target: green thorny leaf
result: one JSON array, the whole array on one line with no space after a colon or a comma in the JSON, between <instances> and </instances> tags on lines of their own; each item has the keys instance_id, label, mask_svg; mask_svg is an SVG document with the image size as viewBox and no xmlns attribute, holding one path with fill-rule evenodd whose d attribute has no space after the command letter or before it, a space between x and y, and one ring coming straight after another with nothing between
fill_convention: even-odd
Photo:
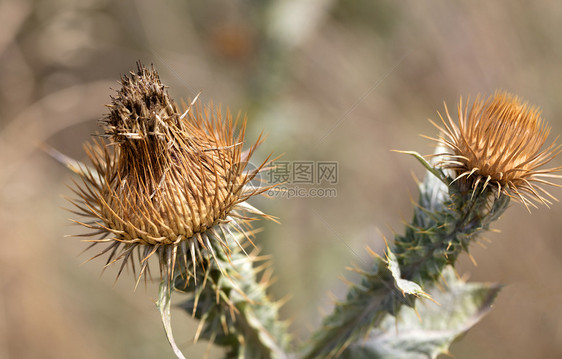
<instances>
[{"instance_id":1,"label":"green thorny leaf","mask_svg":"<svg viewBox=\"0 0 562 359\"><path fill-rule=\"evenodd\" d=\"M394 284L397 289L401 291L404 296L407 294L428 299L433 300L431 296L424 292L420 285L416 283L402 278L400 268L398 263L396 257L392 251L387 246L386 252L387 260L386 258L387 267L390 271L394 280Z\"/></svg>"},{"instance_id":2,"label":"green thorny leaf","mask_svg":"<svg viewBox=\"0 0 562 359\"><path fill-rule=\"evenodd\" d=\"M419 201L415 208L412 222L408 224L404 235L397 235L393 244L387 248L385 258L375 255L373 268L369 271L360 271L362 278L360 283L350 288L345 301L336 304L334 312L324 320L323 327L313 336L311 345L305 348L305 358L333 358L343 355L349 357L346 349L351 345L368 337L371 330L380 326L388 314L395 316L405 303L408 307L414 307L416 298L423 295L426 288L437 281L447 265L453 265L461 252L469 250L469 244L473 242L481 231L488 229L490 224L502 214L509 202L509 196L501 194L498 198L489 187L483 190L482 186L467 192L461 192L457 183L439 168L434 167L421 156L410 152L429 170L424 182L420 184Z\"/></svg>"},{"instance_id":3,"label":"green thorny leaf","mask_svg":"<svg viewBox=\"0 0 562 359\"><path fill-rule=\"evenodd\" d=\"M370 331L368 337L351 344L343 357L347 359L378 359L389 358L412 359L435 358L442 353L448 353L448 349L451 343L474 325L485 315L490 311L493 302L501 287L496 284L474 283L466 283L457 277L452 266L447 266L443 271L443 287L437 284L429 286L428 291L440 305L428 302L424 302L415 309L406 307L402 307L395 317L387 314L377 328Z\"/></svg>"},{"instance_id":4,"label":"green thorny leaf","mask_svg":"<svg viewBox=\"0 0 562 359\"><path fill-rule=\"evenodd\" d=\"M185 277L180 274L176 277L174 286L176 290L188 294L191 298L178 306L200 321L195 337L195 341L201 338L229 349L227 358L287 358L286 350L290 339L286 333L287 324L278 320L278 310L282 303L271 302L266 293L269 282L269 273L260 273L267 269L267 264L255 267L255 263L263 260L254 254L244 254L237 245L233 245L229 255L217 250L209 260L206 268L197 271L187 283ZM172 346L174 346L173 339L169 330L169 309L163 308L162 304L169 304L169 297L166 302L161 300L158 304L162 315L162 319ZM165 288L161 286L161 296Z\"/></svg>"}]
</instances>

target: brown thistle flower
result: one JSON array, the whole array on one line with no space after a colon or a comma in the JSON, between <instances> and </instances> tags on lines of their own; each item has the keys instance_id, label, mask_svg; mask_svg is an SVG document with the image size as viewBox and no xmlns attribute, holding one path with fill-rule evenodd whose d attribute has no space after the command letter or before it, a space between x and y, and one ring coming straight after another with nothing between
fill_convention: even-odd
<instances>
[{"instance_id":1,"label":"brown thistle flower","mask_svg":"<svg viewBox=\"0 0 562 359\"><path fill-rule=\"evenodd\" d=\"M441 158L440 167L454 171L454 181L460 181L461 189L472 189L473 193L478 190L483 191L490 186L496 191L496 195L504 194L519 199L522 203L536 207L531 200L548 205L552 203L549 199L557 200L539 185L557 185L544 178L561 178L554 173L560 171L561 167L539 169L560 153L562 147L557 145L555 140L548 146L544 146L550 131L549 127L542 121L540 109L521 101L518 97L506 92L497 92L484 101L478 96L470 108L468 102L463 108L462 97L458 104L458 123L452 119L445 103L446 122L439 113L444 128L433 123L441 132L440 138L435 140L445 145L447 152L438 154Z\"/></svg>"},{"instance_id":2,"label":"brown thistle flower","mask_svg":"<svg viewBox=\"0 0 562 359\"><path fill-rule=\"evenodd\" d=\"M92 259L109 252L106 266L121 260L118 278L127 263L136 272L136 264L140 267L137 281L148 272L148 259L154 256L159 257L160 275L172 281L177 265L190 277L218 247L229 253L227 240L234 240L240 246L236 238L240 234L248 239L251 219L268 216L246 203L247 199L268 189L251 187L247 184L263 169L268 160L253 170L246 170L246 164L261 141L261 137L248 151L242 152L245 130L245 119L236 134L237 122L228 111L224 114L211 105L203 107L193 101L183 113L169 96L153 66L151 71L138 62L137 72L121 78L122 87L109 105L110 113L104 117L105 135L84 146L93 168L81 168L82 184L77 185L78 200L72 201L78 209L77 214L89 218L89 222L77 222L94 231L85 236L102 236L91 240L92 245L107 244L105 248Z\"/></svg>"}]
</instances>

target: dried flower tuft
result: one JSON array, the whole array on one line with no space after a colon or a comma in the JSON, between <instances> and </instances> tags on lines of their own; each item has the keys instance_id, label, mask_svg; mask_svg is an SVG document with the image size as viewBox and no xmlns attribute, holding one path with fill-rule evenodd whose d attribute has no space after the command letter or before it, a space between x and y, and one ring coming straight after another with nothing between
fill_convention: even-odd
<instances>
[{"instance_id":1,"label":"dried flower tuft","mask_svg":"<svg viewBox=\"0 0 562 359\"><path fill-rule=\"evenodd\" d=\"M107 265L121 261L118 277L127 263L136 273L136 264L140 267L137 281L148 272L148 259L155 255L159 258L161 275L172 281L176 266L182 266L181 272L191 276L218 247L228 252L228 239L236 241L237 233L249 239L250 221L258 217L269 217L245 202L251 196L264 192L267 188L256 188L248 185L265 165L267 161L251 171L246 169L246 164L261 141L261 137L248 151L242 152L245 130L245 119L236 133L238 119L234 120L228 110L225 114L211 105L203 107L193 102L183 114L167 92L154 68L150 70L138 63L137 72L121 78L122 87L109 105L110 113L104 117L105 135L84 146L94 168L82 170L83 182L76 191L79 199L72 201L78 209L78 214L89 218L90 222L77 222L94 231L85 235L102 237L90 240L93 246L104 243L108 246L93 258L109 252Z\"/></svg>"},{"instance_id":2,"label":"dried flower tuft","mask_svg":"<svg viewBox=\"0 0 562 359\"><path fill-rule=\"evenodd\" d=\"M454 121L445 105L447 121L440 115L444 128L434 124L442 133L438 141L446 146L447 152L438 155L442 158L440 167L454 171L455 181L461 181L461 188L483 191L491 186L496 192L497 196L504 194L518 199L527 206L535 206L531 200L542 203L548 206L555 198L539 185L557 185L544 178L561 178L554 173L560 171L561 167L539 169L560 153L561 147L554 141L544 148L550 129L541 118L541 113L538 108L521 101L518 97L506 92L497 92L484 101L478 97L469 109L468 102L463 108L462 97L458 105L458 124Z\"/></svg>"}]
</instances>

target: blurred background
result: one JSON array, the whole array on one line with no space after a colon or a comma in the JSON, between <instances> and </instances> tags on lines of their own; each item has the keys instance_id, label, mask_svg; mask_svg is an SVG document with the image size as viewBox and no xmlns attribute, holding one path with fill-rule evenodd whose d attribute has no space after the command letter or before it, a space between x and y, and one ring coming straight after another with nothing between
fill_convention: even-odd
<instances>
[{"instance_id":1,"label":"blurred background","mask_svg":"<svg viewBox=\"0 0 562 359\"><path fill-rule=\"evenodd\" d=\"M200 97L249 114L248 140L254 142L262 129L270 135L255 159L282 153L285 161L337 162L338 183L322 184L338 191L336 197L256 199L253 204L281 219L281 224L266 223L257 240L265 253L273 254L277 280L271 289L271 296L291 298L280 315L292 321L291 329L300 342L307 338L331 309L330 291L338 298L345 296L346 286L338 277L352 278L344 268L352 263L368 267L367 245L380 253L384 244L379 231L389 238L403 231L402 220L409 220L417 191L413 176L421 178L424 171L415 160L390 149L414 150L426 154L432 152L432 145L417 134L437 134L427 120L443 109L443 100L453 109L459 98L506 88L541 107L555 137L562 132L562 5L551 1L490 1L292 0L119 1L99 0L0 0L0 358L173 358L155 307L157 283L135 289L132 276L123 275L114 287L115 270L110 269L100 278L102 260L83 264L94 252L79 254L87 245L64 235L80 233L81 229L71 224L66 197L71 196L72 175L37 148L44 142L77 159L84 159L82 144L99 130L97 122L118 85L119 76L134 69L136 60L155 65L176 100ZM551 209L539 208L529 214L521 204L513 204L496 226L502 233L487 233L489 243L471 248L477 267L464 254L457 269L472 280L505 283L491 313L450 349L455 358L562 358L562 220L562 204L556 202ZM188 357L221 358L221 349L192 343L196 323L176 309L173 325L177 342ZM554 188L551 193L561 198L562 190ZM553 165L562 165L561 157Z\"/></svg>"}]
</instances>

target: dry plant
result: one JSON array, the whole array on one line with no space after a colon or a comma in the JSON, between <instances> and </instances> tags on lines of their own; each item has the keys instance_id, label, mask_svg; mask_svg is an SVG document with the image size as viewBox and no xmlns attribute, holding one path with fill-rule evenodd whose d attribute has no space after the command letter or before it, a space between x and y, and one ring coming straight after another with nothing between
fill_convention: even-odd
<instances>
[{"instance_id":1,"label":"dry plant","mask_svg":"<svg viewBox=\"0 0 562 359\"><path fill-rule=\"evenodd\" d=\"M549 131L538 109L505 92L498 92L486 100L476 99L473 104L459 102L457 122L445 107L445 118L436 127L441 131L436 152L429 161L415 152L409 152L428 169L427 177L419 185L420 193L411 223L407 224L405 234L396 236L382 257L372 252L373 264L370 270L355 269L363 279L350 287L347 297L339 303L310 340L301 348L292 347L286 324L277 317L281 301L273 301L266 293L271 277L266 258L259 256L253 237L252 221L259 218L272 218L250 205L247 200L271 188L249 184L259 172L269 168L269 158L250 171L246 165L261 140L244 152L244 123L212 105L202 106L195 99L181 111L169 96L156 71L138 64L137 71L121 79L122 87L115 96L103 121L104 133L85 146L91 166L58 156L81 179L75 183L74 212L83 219L76 222L91 230L86 235L92 247L104 247L95 257L107 254L106 266L120 262L119 275L128 264L136 274L135 281L149 277L151 257L158 258L161 283L158 305L169 341L178 358L184 357L174 341L170 325L170 303L174 289L188 298L179 306L201 322L195 336L228 348L227 358L434 358L441 353L446 353L451 342L475 324L489 310L501 286L494 284L466 283L453 272L456 259L505 211L513 198L528 207L540 202L548 206L554 198L541 185L554 185L548 179L558 178L559 167L541 169L561 151L555 141L545 147Z\"/></svg>"}]
</instances>

